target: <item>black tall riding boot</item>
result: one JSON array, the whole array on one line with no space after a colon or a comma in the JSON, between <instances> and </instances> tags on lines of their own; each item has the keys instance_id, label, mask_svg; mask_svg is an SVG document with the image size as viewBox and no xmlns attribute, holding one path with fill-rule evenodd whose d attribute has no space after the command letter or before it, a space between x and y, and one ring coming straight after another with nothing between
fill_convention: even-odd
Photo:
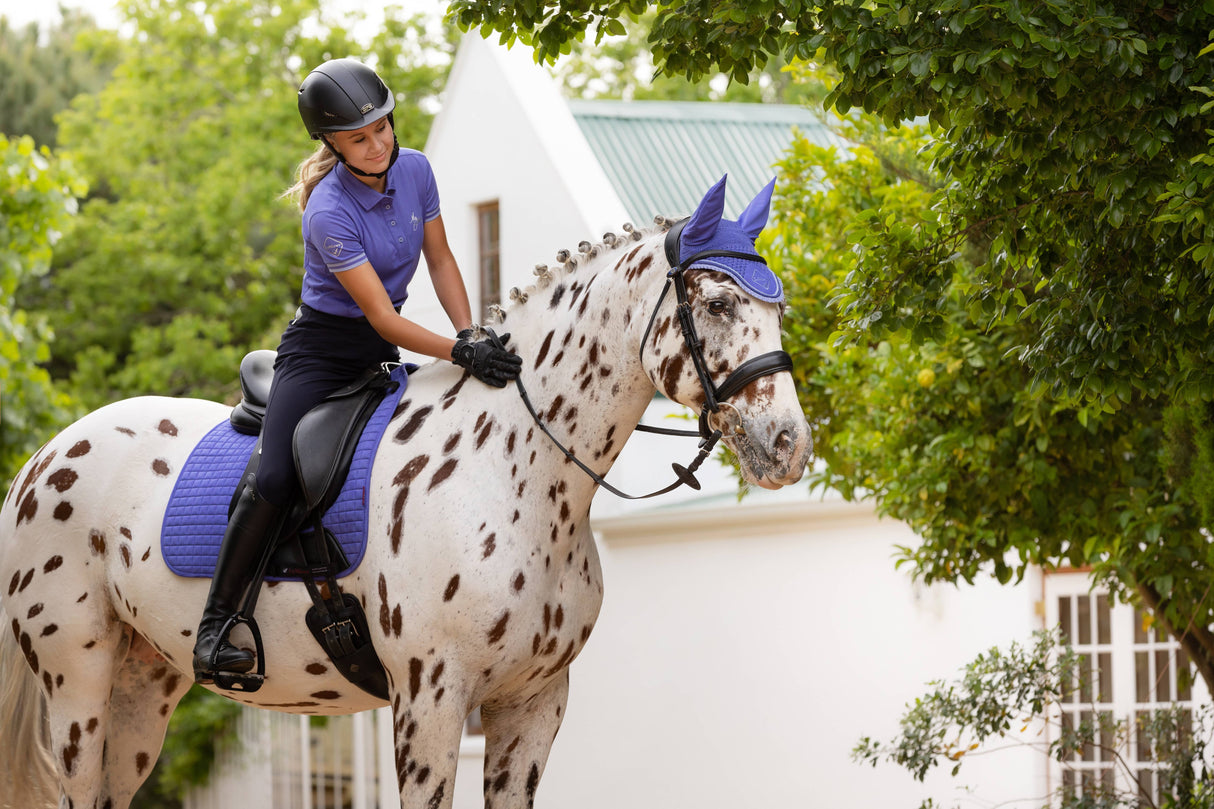
<instances>
[{"instance_id":1,"label":"black tall riding boot","mask_svg":"<svg viewBox=\"0 0 1214 809\"><path fill-rule=\"evenodd\" d=\"M238 498L230 518L220 549L216 569L196 637L193 662L196 682L206 684L213 682L215 672L248 673L254 666L254 654L231 644L223 631L226 623L241 610L250 586L261 586L252 580L259 574L263 556L278 534L283 520L283 510L258 495L254 482L250 481Z\"/></svg>"}]
</instances>

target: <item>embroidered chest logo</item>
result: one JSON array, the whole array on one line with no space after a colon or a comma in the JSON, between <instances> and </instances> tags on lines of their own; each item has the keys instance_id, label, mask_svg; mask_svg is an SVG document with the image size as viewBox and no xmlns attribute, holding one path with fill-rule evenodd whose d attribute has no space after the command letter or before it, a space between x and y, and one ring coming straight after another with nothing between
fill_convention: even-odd
<instances>
[{"instance_id":1,"label":"embroidered chest logo","mask_svg":"<svg viewBox=\"0 0 1214 809\"><path fill-rule=\"evenodd\" d=\"M413 231L417 231L419 227L420 221L418 217L415 212L411 214L411 223Z\"/></svg>"},{"instance_id":2,"label":"embroidered chest logo","mask_svg":"<svg viewBox=\"0 0 1214 809\"><path fill-rule=\"evenodd\" d=\"M340 258L342 254L344 246L344 243L331 237L325 239L323 247L324 250L335 258Z\"/></svg>"}]
</instances>

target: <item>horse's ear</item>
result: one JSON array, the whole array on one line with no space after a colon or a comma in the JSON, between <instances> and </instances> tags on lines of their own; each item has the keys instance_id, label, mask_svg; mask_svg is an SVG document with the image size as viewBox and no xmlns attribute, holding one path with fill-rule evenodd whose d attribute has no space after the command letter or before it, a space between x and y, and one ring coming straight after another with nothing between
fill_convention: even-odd
<instances>
[{"instance_id":1,"label":"horse's ear","mask_svg":"<svg viewBox=\"0 0 1214 809\"><path fill-rule=\"evenodd\" d=\"M764 187L748 205L738 219L738 224L746 235L753 241L758 237L766 225L769 216L771 200L776 180L773 176L771 181Z\"/></svg>"},{"instance_id":2,"label":"horse's ear","mask_svg":"<svg viewBox=\"0 0 1214 809\"><path fill-rule=\"evenodd\" d=\"M727 175L725 175L706 193L684 228L681 237L684 254L692 251L688 249L708 243L714 235L724 214L725 194Z\"/></svg>"}]
</instances>

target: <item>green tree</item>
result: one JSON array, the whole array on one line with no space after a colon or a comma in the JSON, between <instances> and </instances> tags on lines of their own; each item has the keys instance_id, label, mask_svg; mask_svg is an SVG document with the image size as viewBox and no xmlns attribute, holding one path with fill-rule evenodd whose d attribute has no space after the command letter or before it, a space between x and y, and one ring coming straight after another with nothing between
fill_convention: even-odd
<instances>
[{"instance_id":1,"label":"green tree","mask_svg":"<svg viewBox=\"0 0 1214 809\"><path fill-rule=\"evenodd\" d=\"M67 420L73 409L73 400L55 386L41 365L48 357L51 334L43 318L20 307L14 294L21 281L46 274L55 244L77 210L77 199L85 195L87 187L70 161L54 156L46 146L37 147L29 135L13 140L0 133L0 480L7 483L48 434Z\"/></svg>"},{"instance_id":2,"label":"green tree","mask_svg":"<svg viewBox=\"0 0 1214 809\"><path fill-rule=\"evenodd\" d=\"M1214 685L1214 559L1208 537L1214 490L1214 353L1210 326L1214 303L1214 158L1210 128L1214 3L992 0L826 0L811 5L794 0L691 0L659 7L650 42L660 70L693 77L720 70L740 81L777 54L830 68L835 77L822 102L837 113L863 110L890 126L917 120L931 125L921 164L887 161L872 197L849 202L854 219L847 242L825 239L812 223L774 245L788 252L785 273L830 299L796 356L808 369L802 391L823 432L828 468L818 479L855 496L874 496L882 510L909 523L924 540L903 554L926 580L969 580L986 570L1007 581L1029 564L1093 565L1122 596L1139 599L1170 627L1196 662L1207 684ZM590 25L641 13L654 4L622 0L495 5L457 1L450 6L456 19L532 43L546 59ZM790 164L787 188L821 189L816 166ZM793 226L813 200L792 190L776 206Z\"/></svg>"},{"instance_id":3,"label":"green tree","mask_svg":"<svg viewBox=\"0 0 1214 809\"><path fill-rule=\"evenodd\" d=\"M43 27L33 23L14 29L6 17L0 16L0 73L5 79L0 85L0 131L10 136L29 135L39 144L54 147L56 143L55 115L67 107L70 101L81 93L95 92L105 84L114 64L113 39L100 31L91 17L81 11L62 9L59 22Z\"/></svg>"},{"instance_id":4,"label":"green tree","mask_svg":"<svg viewBox=\"0 0 1214 809\"><path fill-rule=\"evenodd\" d=\"M211 0L204 4L177 0L131 0L122 9L136 34L122 44L121 61L102 92L77 98L61 119L60 141L76 154L94 192L81 209L80 226L57 254L52 273L22 291L43 310L58 335L48 367L56 378L70 378L90 407L131 395L151 393L223 399L233 391L239 357L250 348L271 346L297 304L301 261L298 210L280 194L291 183L296 165L314 148L297 119L295 92L306 70L332 56L356 55L374 62L398 96L396 124L403 145L418 147L424 142L434 103L450 61L452 37L433 39L424 19L403 19L393 11L368 45L358 44L347 30L322 18L317 0Z\"/></svg>"},{"instance_id":5,"label":"green tree","mask_svg":"<svg viewBox=\"0 0 1214 809\"><path fill-rule=\"evenodd\" d=\"M653 58L647 42L655 20L655 14L649 11L635 20L621 21L609 28L620 33L595 36L594 42L562 54L551 68L553 75L573 97L637 100L711 101L755 103L801 103L803 85L794 81L789 73L783 70L784 60L778 57L765 67L753 69L746 84L730 82L725 74L705 75L693 82L683 77L655 73Z\"/></svg>"}]
</instances>

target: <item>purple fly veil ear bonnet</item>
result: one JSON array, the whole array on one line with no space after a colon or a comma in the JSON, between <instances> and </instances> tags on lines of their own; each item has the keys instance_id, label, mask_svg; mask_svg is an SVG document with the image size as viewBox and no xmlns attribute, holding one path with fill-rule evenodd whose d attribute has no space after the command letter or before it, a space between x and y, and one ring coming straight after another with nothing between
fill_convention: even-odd
<instances>
[{"instance_id":1,"label":"purple fly veil ear bonnet","mask_svg":"<svg viewBox=\"0 0 1214 809\"><path fill-rule=\"evenodd\" d=\"M736 221L722 219L727 175L709 190L682 230L678 260L693 259L687 269L715 270L726 274L751 294L764 301L778 302L784 299L782 283L754 248L754 243L766 224L775 183L774 178L756 195ZM736 255L709 255L697 259L696 254L706 251L723 251L755 257L751 259Z\"/></svg>"}]
</instances>

